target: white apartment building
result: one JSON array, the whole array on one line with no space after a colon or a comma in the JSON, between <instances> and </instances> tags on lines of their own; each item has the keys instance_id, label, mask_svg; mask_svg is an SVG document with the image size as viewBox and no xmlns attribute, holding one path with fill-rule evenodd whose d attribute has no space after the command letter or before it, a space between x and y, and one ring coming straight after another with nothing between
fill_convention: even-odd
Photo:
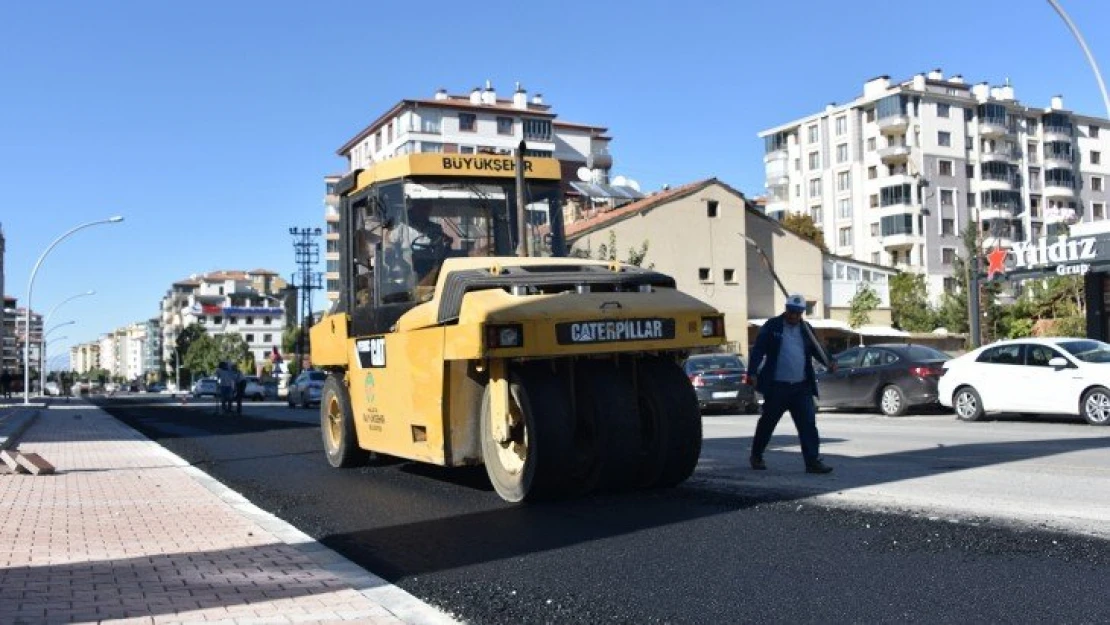
<instances>
[{"instance_id":1,"label":"white apartment building","mask_svg":"<svg viewBox=\"0 0 1110 625\"><path fill-rule=\"evenodd\" d=\"M411 153L485 153L512 154L522 139L526 142L526 156L555 158L561 161L565 196L590 201L611 201L623 203L644 197L634 187L609 185L609 173L612 166L606 127L560 121L539 93L530 97L518 82L511 98L500 98L488 80L483 90L476 87L467 95L451 95L441 88L429 99L403 99L338 148L337 154L347 160L347 172L366 168L380 160ZM325 220L327 227L325 258L327 269L325 276L328 302L338 298L338 198L331 192L340 175L326 177ZM588 180L581 180L578 173L584 167L591 172Z\"/></svg>"},{"instance_id":2,"label":"white apartment building","mask_svg":"<svg viewBox=\"0 0 1110 625\"><path fill-rule=\"evenodd\" d=\"M1029 107L1016 100L1013 86L969 85L960 75L945 77L940 69L894 84L884 75L865 82L861 96L845 104L830 104L822 111L758 133L765 140L766 214L781 218L787 211L809 213L824 232L831 253L926 275L930 298L935 302L954 285L952 263L963 252L960 234L973 221L983 248L1005 247L1055 233L1065 223L1106 219L1110 173L1110 120L1067 111L1060 96L1053 97L1048 108Z\"/></svg>"},{"instance_id":3,"label":"white apartment building","mask_svg":"<svg viewBox=\"0 0 1110 625\"><path fill-rule=\"evenodd\" d=\"M161 302L162 356L169 374L173 371L172 357L177 335L190 325L197 322L210 336L235 332L243 338L259 367L269 356L275 346L280 350L282 332L287 324L285 299L287 283L273 271L257 269L249 271L217 271L202 275L193 275L186 279L174 283Z\"/></svg>"},{"instance_id":4,"label":"white apartment building","mask_svg":"<svg viewBox=\"0 0 1110 625\"><path fill-rule=\"evenodd\" d=\"M70 368L74 373L82 374L101 367L100 356L100 342L92 342L75 345L70 348Z\"/></svg>"}]
</instances>

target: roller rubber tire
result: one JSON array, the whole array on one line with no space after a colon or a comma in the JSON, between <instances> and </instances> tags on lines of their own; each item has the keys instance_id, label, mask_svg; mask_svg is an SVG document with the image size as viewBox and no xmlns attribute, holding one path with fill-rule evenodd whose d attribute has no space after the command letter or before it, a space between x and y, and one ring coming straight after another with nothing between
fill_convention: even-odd
<instances>
[{"instance_id":1,"label":"roller rubber tire","mask_svg":"<svg viewBox=\"0 0 1110 625\"><path fill-rule=\"evenodd\" d=\"M650 476L653 472L656 476L647 485L663 487L673 487L688 479L697 466L702 444L702 423L695 392L678 364L666 357L643 358L639 364L638 378L643 406L652 413L651 422L656 430L646 446L653 451L649 457L656 468L644 468L643 475Z\"/></svg>"},{"instance_id":2,"label":"roller rubber tire","mask_svg":"<svg viewBox=\"0 0 1110 625\"><path fill-rule=\"evenodd\" d=\"M358 446L357 436L348 393L341 374L329 374L325 382L320 406L321 422L321 433L328 463L334 468L344 468L362 465L369 460L370 454Z\"/></svg>"}]
</instances>

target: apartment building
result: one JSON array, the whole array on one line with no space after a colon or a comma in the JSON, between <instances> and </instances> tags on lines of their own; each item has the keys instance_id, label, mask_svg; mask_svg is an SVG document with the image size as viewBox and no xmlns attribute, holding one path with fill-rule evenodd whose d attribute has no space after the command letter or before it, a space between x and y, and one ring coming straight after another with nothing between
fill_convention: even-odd
<instances>
[{"instance_id":1,"label":"apartment building","mask_svg":"<svg viewBox=\"0 0 1110 625\"><path fill-rule=\"evenodd\" d=\"M829 104L822 111L758 133L765 145L766 214L780 218L789 211L810 214L825 233L826 246L837 255L926 275L931 301L954 287L953 260L964 253L960 234L973 223L983 249L1005 248L1058 233L1066 224L1104 219L1107 215L1107 185L1110 181L1110 120L1067 111L1061 96L1053 97L1047 108L1027 106L1016 99L1013 85L967 84L961 75L946 77L939 69L896 83L884 75L865 82L861 96L845 104Z\"/></svg>"},{"instance_id":2,"label":"apartment building","mask_svg":"<svg viewBox=\"0 0 1110 625\"><path fill-rule=\"evenodd\" d=\"M70 370L78 374L83 374L101 367L100 354L100 342L89 342L75 345L70 348Z\"/></svg>"},{"instance_id":3,"label":"apartment building","mask_svg":"<svg viewBox=\"0 0 1110 625\"><path fill-rule=\"evenodd\" d=\"M259 367L276 346L280 348L282 333L287 324L288 283L275 272L263 269L249 271L231 270L217 271L201 275L195 274L186 279L175 282L162 299L160 317L162 357L167 373L172 373L173 350L178 335L189 325L197 323L211 335L237 333L243 338Z\"/></svg>"},{"instance_id":4,"label":"apartment building","mask_svg":"<svg viewBox=\"0 0 1110 625\"><path fill-rule=\"evenodd\" d=\"M27 331L27 308L15 308L14 329L16 352L16 370L22 373L24 366L24 354L25 346L29 341L29 360L31 369L38 370L43 336L43 319L41 314L31 311L30 316L30 332Z\"/></svg>"},{"instance_id":5,"label":"apartment building","mask_svg":"<svg viewBox=\"0 0 1110 625\"><path fill-rule=\"evenodd\" d=\"M19 367L22 360L15 330L16 326L17 298L4 296L2 310L0 310L0 370L7 370L12 373Z\"/></svg>"},{"instance_id":6,"label":"apartment building","mask_svg":"<svg viewBox=\"0 0 1110 625\"><path fill-rule=\"evenodd\" d=\"M608 149L611 138L606 127L561 121L540 93L530 96L518 82L510 98L501 98L488 80L484 89L476 87L467 95L452 95L440 88L431 99L403 99L339 147L336 154L347 160L347 172L368 167L381 160L410 153L512 154L522 139L526 142L526 156L556 158L561 164L564 196L576 205L590 207L598 203L618 205L644 197L634 186L610 184L609 175L613 163ZM338 198L331 192L340 175L326 177L325 220L327 227L325 261L328 265L325 275L328 301L335 301L338 296ZM588 176L579 175L588 169Z\"/></svg>"}]
</instances>

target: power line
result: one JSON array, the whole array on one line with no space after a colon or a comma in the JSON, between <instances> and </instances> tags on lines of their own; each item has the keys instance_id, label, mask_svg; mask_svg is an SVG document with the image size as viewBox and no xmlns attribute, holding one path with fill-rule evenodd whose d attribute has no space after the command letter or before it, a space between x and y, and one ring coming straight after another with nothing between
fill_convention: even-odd
<instances>
[{"instance_id":1,"label":"power line","mask_svg":"<svg viewBox=\"0 0 1110 625\"><path fill-rule=\"evenodd\" d=\"M312 318L312 291L322 288L322 273L314 270L320 260L319 244L315 239L323 233L320 227L304 228L290 227L289 232L293 239L297 269L292 280L300 295L300 304L297 317L298 325L297 348L298 368L303 366L307 336L308 325Z\"/></svg>"}]
</instances>

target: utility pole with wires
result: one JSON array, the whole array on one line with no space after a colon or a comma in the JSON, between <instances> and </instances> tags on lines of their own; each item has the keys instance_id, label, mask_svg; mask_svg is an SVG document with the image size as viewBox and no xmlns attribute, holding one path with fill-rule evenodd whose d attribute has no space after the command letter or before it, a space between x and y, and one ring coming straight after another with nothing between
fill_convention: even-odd
<instances>
[{"instance_id":1,"label":"utility pole with wires","mask_svg":"<svg viewBox=\"0 0 1110 625\"><path fill-rule=\"evenodd\" d=\"M297 319L298 325L297 343L296 347L298 370L303 369L307 340L308 325L312 318L312 292L322 288L322 273L314 270L319 261L319 244L316 240L322 233L321 227L305 228L290 227L289 232L293 239L297 269L292 282L298 290L300 303Z\"/></svg>"}]
</instances>

